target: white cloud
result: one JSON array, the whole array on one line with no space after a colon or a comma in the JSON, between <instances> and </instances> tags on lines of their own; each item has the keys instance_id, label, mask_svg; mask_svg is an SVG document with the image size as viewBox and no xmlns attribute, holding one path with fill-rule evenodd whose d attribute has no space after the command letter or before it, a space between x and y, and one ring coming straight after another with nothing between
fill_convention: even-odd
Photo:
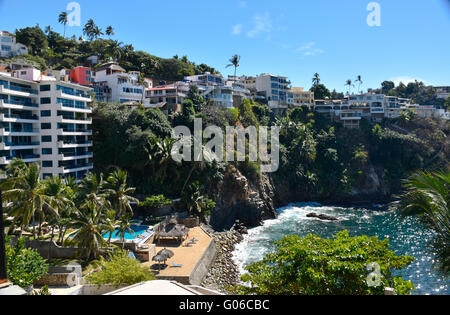
<instances>
[{"instance_id":1,"label":"white cloud","mask_svg":"<svg viewBox=\"0 0 450 315\"><path fill-rule=\"evenodd\" d=\"M400 76L393 78L389 79L389 80L394 82L397 87L400 83L401 82L406 85L409 83L414 83L417 79L417 81L422 82L426 85L429 85L428 82L422 79L417 77L405 76Z\"/></svg>"},{"instance_id":2,"label":"white cloud","mask_svg":"<svg viewBox=\"0 0 450 315\"><path fill-rule=\"evenodd\" d=\"M232 27L232 34L235 35L239 35L242 31L242 26L241 24L237 24L233 26Z\"/></svg>"},{"instance_id":3,"label":"white cloud","mask_svg":"<svg viewBox=\"0 0 450 315\"><path fill-rule=\"evenodd\" d=\"M263 15L259 14L255 14L253 18L253 28L249 31L247 32L247 36L251 38L253 38L257 36L262 33L266 33L269 37L273 29L272 20L269 13L267 12Z\"/></svg>"},{"instance_id":4,"label":"white cloud","mask_svg":"<svg viewBox=\"0 0 450 315\"><path fill-rule=\"evenodd\" d=\"M305 56L315 56L315 55L324 53L323 49L315 48L316 44L315 42L310 42L305 44L304 44L295 50L298 52L304 53L302 54Z\"/></svg>"},{"instance_id":5,"label":"white cloud","mask_svg":"<svg viewBox=\"0 0 450 315\"><path fill-rule=\"evenodd\" d=\"M239 1L239 7L244 8L248 7L247 6L247 2L245 1Z\"/></svg>"}]
</instances>

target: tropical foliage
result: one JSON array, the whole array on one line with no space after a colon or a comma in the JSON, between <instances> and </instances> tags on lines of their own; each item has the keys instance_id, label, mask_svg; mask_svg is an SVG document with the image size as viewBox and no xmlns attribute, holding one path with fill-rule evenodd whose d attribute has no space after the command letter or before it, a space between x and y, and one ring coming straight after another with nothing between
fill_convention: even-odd
<instances>
[{"instance_id":1,"label":"tropical foliage","mask_svg":"<svg viewBox=\"0 0 450 315\"><path fill-rule=\"evenodd\" d=\"M403 214L408 215L420 215L423 220L436 234L432 245L439 258L439 266L447 273L450 269L450 172L437 172L433 173L427 172L418 172L405 181L405 191L400 200L399 207Z\"/></svg>"},{"instance_id":2,"label":"tropical foliage","mask_svg":"<svg viewBox=\"0 0 450 315\"><path fill-rule=\"evenodd\" d=\"M324 239L314 235L309 235L304 238L294 235L285 237L276 243L276 252L267 255L262 261L252 264L246 268L247 273L242 276L242 280L246 285L236 286L233 292L243 294L272 295L383 295L386 287L394 288L396 294L409 294L414 288L412 283L392 276L392 271L402 269L411 263L415 258L408 256L398 256L390 250L388 240L379 241L377 237L360 236L356 237L350 237L347 231L342 231L332 239Z\"/></svg>"},{"instance_id":3,"label":"tropical foliage","mask_svg":"<svg viewBox=\"0 0 450 315\"><path fill-rule=\"evenodd\" d=\"M130 258L127 252L118 250L107 259L102 259L99 264L100 270L87 276L86 281L91 284L100 285L110 284L118 287L124 285L132 285L146 281L155 280L155 277L148 267L141 266L140 262L136 259Z\"/></svg>"}]
</instances>

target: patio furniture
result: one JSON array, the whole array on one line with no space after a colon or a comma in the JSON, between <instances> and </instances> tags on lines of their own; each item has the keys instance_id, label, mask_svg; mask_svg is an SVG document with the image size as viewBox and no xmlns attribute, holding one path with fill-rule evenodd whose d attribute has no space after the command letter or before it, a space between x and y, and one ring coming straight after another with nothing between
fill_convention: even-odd
<instances>
[{"instance_id":1,"label":"patio furniture","mask_svg":"<svg viewBox=\"0 0 450 315\"><path fill-rule=\"evenodd\" d=\"M172 261L172 266L176 268L180 268L184 265L180 264L176 264L173 262Z\"/></svg>"}]
</instances>

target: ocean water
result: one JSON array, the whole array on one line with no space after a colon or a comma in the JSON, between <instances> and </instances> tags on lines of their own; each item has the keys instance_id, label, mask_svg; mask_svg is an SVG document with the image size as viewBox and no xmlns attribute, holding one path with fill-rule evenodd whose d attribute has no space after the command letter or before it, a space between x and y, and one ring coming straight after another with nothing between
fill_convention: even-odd
<instances>
[{"instance_id":1,"label":"ocean water","mask_svg":"<svg viewBox=\"0 0 450 315\"><path fill-rule=\"evenodd\" d=\"M390 249L394 251L399 255L409 255L415 257L415 261L406 268L395 273L395 276L399 276L414 283L416 290L415 294L423 294L446 295L450 294L449 279L434 269L433 264L435 257L426 244L432 239L434 232L424 227L416 217L403 218L393 211L388 211L386 206L380 205L374 205L370 208L349 208L329 206L324 206L318 203L300 203L287 206L278 210L279 215L278 219L265 221L264 225L250 230L242 243L238 244L233 254L234 259L240 270L241 274L244 273L244 267L263 258L269 252L274 250L273 242L282 238L286 235L295 234L303 237L309 234L315 234L325 238L330 238L338 232L347 229L351 236L362 235L377 236L381 239L389 239ZM306 215L312 212L339 217L340 221L333 222L323 221L313 218L307 218Z\"/></svg>"}]
</instances>

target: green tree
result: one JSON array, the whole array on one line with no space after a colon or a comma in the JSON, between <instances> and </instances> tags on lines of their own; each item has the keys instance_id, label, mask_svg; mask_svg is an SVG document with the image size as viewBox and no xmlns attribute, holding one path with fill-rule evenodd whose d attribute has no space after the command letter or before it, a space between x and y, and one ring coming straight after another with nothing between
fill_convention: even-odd
<instances>
[{"instance_id":1,"label":"green tree","mask_svg":"<svg viewBox=\"0 0 450 315\"><path fill-rule=\"evenodd\" d=\"M117 287L124 285L131 285L156 279L148 267L142 266L138 260L130 258L126 251L116 251L113 255L106 260L100 260L100 271L92 273L86 277L87 283L98 285L113 285Z\"/></svg>"},{"instance_id":2,"label":"green tree","mask_svg":"<svg viewBox=\"0 0 450 315\"><path fill-rule=\"evenodd\" d=\"M325 85L321 84L316 84L318 85L314 85L310 90L310 91L315 93L314 94L315 99L325 99L331 97L331 92L327 89Z\"/></svg>"},{"instance_id":3,"label":"green tree","mask_svg":"<svg viewBox=\"0 0 450 315\"><path fill-rule=\"evenodd\" d=\"M355 86L352 84L352 80L349 79L347 80L345 85L348 86L348 95L350 95L351 89L351 87Z\"/></svg>"},{"instance_id":4,"label":"green tree","mask_svg":"<svg viewBox=\"0 0 450 315\"><path fill-rule=\"evenodd\" d=\"M242 275L242 281L248 285L234 287L234 293L266 295L383 295L386 287L393 287L396 294L409 294L413 287L412 283L392 276L392 270L398 270L410 264L415 258L408 256L398 256L390 250L388 240L379 241L377 237L360 236L356 237L350 237L347 231L342 231L332 239L324 239L312 234L302 239L296 235L287 236L275 243L276 251L268 255L261 261L246 267L247 274ZM368 275L375 270L375 274L372 278ZM376 268L372 264L380 267L378 275Z\"/></svg>"},{"instance_id":5,"label":"green tree","mask_svg":"<svg viewBox=\"0 0 450 315\"><path fill-rule=\"evenodd\" d=\"M59 23L64 25L64 34L63 36L65 37L66 30L66 26L68 23L68 15L66 11L64 11L60 13L58 17L58 21Z\"/></svg>"},{"instance_id":6,"label":"green tree","mask_svg":"<svg viewBox=\"0 0 450 315\"><path fill-rule=\"evenodd\" d=\"M382 93L386 95L392 90L396 87L395 86L394 82L390 81L385 81L381 83L382 89Z\"/></svg>"},{"instance_id":7,"label":"green tree","mask_svg":"<svg viewBox=\"0 0 450 315\"><path fill-rule=\"evenodd\" d=\"M39 227L45 219L45 213L46 209L50 211L55 215L58 214L52 206L52 199L46 193L46 189L40 179L40 172L41 168L35 164L28 164L30 165L25 165L21 171L13 171L19 176L14 176L7 178L3 184L4 194L3 193L4 199L11 202L6 207L7 212L17 219L20 223L22 233L24 228L28 226L33 221L39 218ZM33 237L36 237L35 225L33 225Z\"/></svg>"},{"instance_id":8,"label":"green tree","mask_svg":"<svg viewBox=\"0 0 450 315\"><path fill-rule=\"evenodd\" d=\"M121 216L128 212L132 213L133 211L131 204L134 203L139 203L139 200L133 197L132 195L135 191L135 188L128 187L127 180L128 176L127 172L121 170L117 170L112 172L108 177L104 183L102 188L104 192L108 197L109 200L112 207L116 212L116 216Z\"/></svg>"},{"instance_id":9,"label":"green tree","mask_svg":"<svg viewBox=\"0 0 450 315\"><path fill-rule=\"evenodd\" d=\"M14 284L24 288L29 286L46 274L47 274L49 266L45 260L40 256L36 250L25 248L25 239L21 238L17 240L17 245L12 245L11 238L7 238L5 250L6 258L8 279Z\"/></svg>"},{"instance_id":10,"label":"green tree","mask_svg":"<svg viewBox=\"0 0 450 315\"><path fill-rule=\"evenodd\" d=\"M84 254L86 254L85 258L88 260L98 259L101 248L107 244L103 237L103 233L108 230L105 219L107 211L91 200L87 200L77 212L77 216L72 225L77 228L74 234L72 241L78 246L80 258L83 258Z\"/></svg>"},{"instance_id":11,"label":"green tree","mask_svg":"<svg viewBox=\"0 0 450 315\"><path fill-rule=\"evenodd\" d=\"M229 60L230 64L229 64L225 67L234 67L234 77L236 78L237 69L240 65L240 61L241 57L239 55L235 54Z\"/></svg>"},{"instance_id":12,"label":"green tree","mask_svg":"<svg viewBox=\"0 0 450 315\"><path fill-rule=\"evenodd\" d=\"M114 30L112 26L109 26L107 27L105 32L107 36L111 36L110 37L115 35L115 34Z\"/></svg>"},{"instance_id":13,"label":"green tree","mask_svg":"<svg viewBox=\"0 0 450 315\"><path fill-rule=\"evenodd\" d=\"M320 84L320 77L318 73L315 73L312 80L313 84L313 86L316 86Z\"/></svg>"},{"instance_id":14,"label":"green tree","mask_svg":"<svg viewBox=\"0 0 450 315\"><path fill-rule=\"evenodd\" d=\"M439 257L439 266L447 273L450 269L450 172L437 172L433 173L420 171L412 176L404 182L405 191L402 195L399 204L399 208L402 213L406 215L420 215L424 222L437 233L432 245Z\"/></svg>"},{"instance_id":15,"label":"green tree","mask_svg":"<svg viewBox=\"0 0 450 315\"><path fill-rule=\"evenodd\" d=\"M46 50L48 46L48 40L45 34L39 26L33 27L27 27L22 29L16 30L16 38L17 42L25 45L30 48L31 55L36 56L41 56L42 52Z\"/></svg>"},{"instance_id":16,"label":"green tree","mask_svg":"<svg viewBox=\"0 0 450 315\"><path fill-rule=\"evenodd\" d=\"M209 215L216 205L214 201L208 198L201 193L200 186L198 180L189 186L183 194L182 201L189 213L200 218L201 221L206 223L206 216Z\"/></svg>"}]
</instances>

